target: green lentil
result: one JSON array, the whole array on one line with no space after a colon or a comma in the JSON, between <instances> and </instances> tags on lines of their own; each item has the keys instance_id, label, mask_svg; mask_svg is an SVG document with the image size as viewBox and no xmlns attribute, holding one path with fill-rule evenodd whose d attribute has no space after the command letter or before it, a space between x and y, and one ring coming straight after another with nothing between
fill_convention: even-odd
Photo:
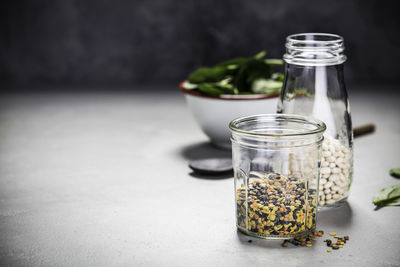
<instances>
[{"instance_id":1,"label":"green lentil","mask_svg":"<svg viewBox=\"0 0 400 267\"><path fill-rule=\"evenodd\" d=\"M305 199L306 191L304 181L293 177L286 177L282 175L273 173L275 174L266 174L264 179L255 179L248 182L247 199L246 198L246 188L243 186L237 189L236 195L237 211L237 223L240 228L262 235L284 236L289 235L298 235L304 232L314 230L316 223L316 202L315 197L316 193L315 189L308 189L308 200Z\"/></svg>"}]
</instances>

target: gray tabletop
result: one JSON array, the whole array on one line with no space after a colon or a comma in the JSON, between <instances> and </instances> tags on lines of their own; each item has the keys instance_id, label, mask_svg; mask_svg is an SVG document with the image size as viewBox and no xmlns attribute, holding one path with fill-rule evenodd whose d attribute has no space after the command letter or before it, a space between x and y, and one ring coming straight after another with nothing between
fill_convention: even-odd
<instances>
[{"instance_id":1,"label":"gray tabletop","mask_svg":"<svg viewBox=\"0 0 400 267\"><path fill-rule=\"evenodd\" d=\"M188 159L230 156L230 152L218 150L212 147L194 122L179 92L146 94L128 93L46 93L1 95L0 102L0 257L2 265L19 266L189 266L306 266L400 266L400 207L389 207L375 210L370 198L380 188L400 182L388 175L389 168L400 167L400 94L354 93L350 97L354 126L374 121L377 126L376 133L355 139L355 176L347 206L319 213L318 229L350 236L350 240L343 249L328 254L322 237L311 248L290 246L282 249L279 242L259 240L238 233L235 227L233 178L229 175L211 178L193 174L187 165Z\"/></svg>"}]
</instances>

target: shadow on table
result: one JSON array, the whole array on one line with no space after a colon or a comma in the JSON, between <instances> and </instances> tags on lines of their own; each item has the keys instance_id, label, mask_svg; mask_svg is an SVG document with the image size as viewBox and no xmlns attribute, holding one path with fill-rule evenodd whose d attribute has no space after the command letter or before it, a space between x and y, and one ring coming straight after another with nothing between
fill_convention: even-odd
<instances>
[{"instance_id":1,"label":"shadow on table","mask_svg":"<svg viewBox=\"0 0 400 267\"><path fill-rule=\"evenodd\" d=\"M283 240L267 240L249 236L244 234L238 230L237 231L237 237L241 244L241 245L246 246L255 246L265 248L277 249L281 249L282 248L281 243L282 245ZM289 246L284 249L299 248L294 246L293 246Z\"/></svg>"},{"instance_id":2,"label":"shadow on table","mask_svg":"<svg viewBox=\"0 0 400 267\"><path fill-rule=\"evenodd\" d=\"M224 159L228 158L231 159L232 155L230 150L225 150L216 147L209 142L202 142L200 143L192 144L184 147L179 151L181 156L187 161L200 159L219 158ZM204 174L192 171L188 174L192 177L201 179L214 180L227 179L233 177L233 172L224 173L218 174Z\"/></svg>"},{"instance_id":3,"label":"shadow on table","mask_svg":"<svg viewBox=\"0 0 400 267\"><path fill-rule=\"evenodd\" d=\"M231 150L224 150L213 145L209 142L203 142L199 143L193 144L183 147L180 152L181 156L187 160L201 159L212 158L230 158L232 157Z\"/></svg>"},{"instance_id":4,"label":"shadow on table","mask_svg":"<svg viewBox=\"0 0 400 267\"><path fill-rule=\"evenodd\" d=\"M350 225L351 225L352 219L352 210L350 204L346 201L341 207L323 210L318 211L318 216L317 220L319 225L329 226L336 227L346 227Z\"/></svg>"}]
</instances>

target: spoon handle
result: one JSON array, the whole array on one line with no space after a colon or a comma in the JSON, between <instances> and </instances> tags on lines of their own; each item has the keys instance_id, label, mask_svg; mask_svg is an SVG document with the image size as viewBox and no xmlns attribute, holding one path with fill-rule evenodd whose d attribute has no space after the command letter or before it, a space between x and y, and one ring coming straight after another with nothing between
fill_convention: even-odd
<instances>
[{"instance_id":1,"label":"spoon handle","mask_svg":"<svg viewBox=\"0 0 400 267\"><path fill-rule=\"evenodd\" d=\"M369 124L368 124L356 127L353 129L353 133L355 138L366 134L371 133L375 131L375 125L371 123Z\"/></svg>"}]
</instances>

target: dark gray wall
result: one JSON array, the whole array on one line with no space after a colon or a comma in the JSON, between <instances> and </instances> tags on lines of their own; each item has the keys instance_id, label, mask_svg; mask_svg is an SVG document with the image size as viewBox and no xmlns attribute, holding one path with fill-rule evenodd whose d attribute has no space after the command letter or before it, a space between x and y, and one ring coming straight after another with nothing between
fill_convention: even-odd
<instances>
[{"instance_id":1,"label":"dark gray wall","mask_svg":"<svg viewBox=\"0 0 400 267\"><path fill-rule=\"evenodd\" d=\"M397 64L400 60L399 16L396 1L377 1L357 0L335 1L308 0L275 1L255 0L250 1L228 0L213 1L175 0L126 0L122 1L76 0L55 1L51 0L28 0L24 1L0 1L0 84L1 88L50 86L95 87L129 87L142 83L177 83L198 66L212 64L231 57L242 55L251 55L266 48L270 57L281 57L284 51L285 36L292 33L305 32L329 32L344 35L349 60L346 64L346 77L348 81L358 83L381 82L395 82L399 75Z\"/></svg>"}]
</instances>

